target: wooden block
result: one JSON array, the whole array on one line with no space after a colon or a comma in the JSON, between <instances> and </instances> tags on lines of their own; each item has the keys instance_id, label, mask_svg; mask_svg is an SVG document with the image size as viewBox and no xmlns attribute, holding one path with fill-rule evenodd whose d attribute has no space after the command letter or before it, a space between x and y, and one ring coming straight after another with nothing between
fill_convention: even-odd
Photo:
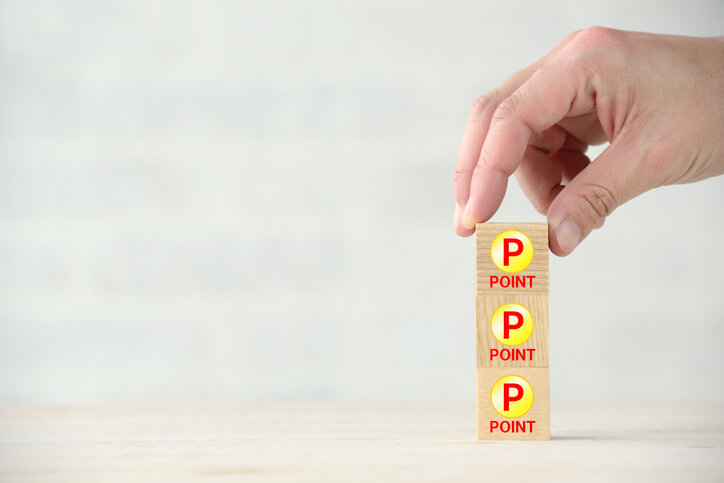
<instances>
[{"instance_id":1,"label":"wooden block","mask_svg":"<svg viewBox=\"0 0 724 483\"><path fill-rule=\"evenodd\" d=\"M477 376L477 439L482 440L550 440L549 382L548 368L478 368L476 372ZM507 409L513 414L527 407L527 399L532 393L532 403L526 412L516 417L507 417L496 411L494 404L505 413L505 393L509 403ZM497 389L493 395L493 387ZM523 389L523 394L519 387ZM515 399L520 395L520 399Z\"/></svg>"},{"instance_id":2,"label":"wooden block","mask_svg":"<svg viewBox=\"0 0 724 483\"><path fill-rule=\"evenodd\" d=\"M476 225L476 247L477 291L488 294L497 293L505 294L510 293L534 293L547 294L549 289L548 258L548 223L481 223ZM506 230L516 230L525 234L532 244L533 252L531 260L522 271L507 272L500 269L493 259L491 248L496 237ZM504 261L510 262L510 258Z\"/></svg>"},{"instance_id":3,"label":"wooden block","mask_svg":"<svg viewBox=\"0 0 724 483\"><path fill-rule=\"evenodd\" d=\"M490 295L478 293L476 297L476 336L477 368L492 367L548 367L549 363L548 328L548 296L540 294L498 294ZM514 304L513 308L519 305L527 309L532 317L533 330L528 339L519 344L515 344L518 330L510 330L501 337L499 325L497 335L508 344L503 344L495 335L491 324L493 315L497 310L496 321L500 323L500 311L505 310L506 304ZM510 323L517 324L517 320L513 319ZM506 340L505 335L509 336Z\"/></svg>"}]
</instances>

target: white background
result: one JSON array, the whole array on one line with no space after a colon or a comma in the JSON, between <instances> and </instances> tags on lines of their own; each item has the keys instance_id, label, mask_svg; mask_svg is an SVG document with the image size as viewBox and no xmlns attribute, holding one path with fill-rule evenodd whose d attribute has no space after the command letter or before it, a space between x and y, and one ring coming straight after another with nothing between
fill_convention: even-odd
<instances>
[{"instance_id":1,"label":"white background","mask_svg":"<svg viewBox=\"0 0 724 483\"><path fill-rule=\"evenodd\" d=\"M543 54L570 31L594 25L691 35L722 35L723 2L620 1L582 2L394 2L378 0L365 2L0 2L0 403L219 401L279 399L472 400L474 396L474 265L472 240L453 236L451 182L459 139L471 101ZM568 259L551 258L551 375L553 400L723 400L724 334L724 178L693 185L661 188L623 206ZM542 221L513 183L496 221Z\"/></svg>"}]
</instances>

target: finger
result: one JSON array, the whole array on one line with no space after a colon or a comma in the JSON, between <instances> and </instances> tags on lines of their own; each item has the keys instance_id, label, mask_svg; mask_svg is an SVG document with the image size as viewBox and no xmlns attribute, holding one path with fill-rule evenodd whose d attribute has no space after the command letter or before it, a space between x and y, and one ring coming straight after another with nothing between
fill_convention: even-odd
<instances>
[{"instance_id":1,"label":"finger","mask_svg":"<svg viewBox=\"0 0 724 483\"><path fill-rule=\"evenodd\" d=\"M555 187L560 186L562 174L561 169L557 162L544 152L534 146L529 146L526 150L519 166L515 173L516 178L523 192L537 211L542 214L546 213L549 205L557 193Z\"/></svg>"},{"instance_id":2,"label":"finger","mask_svg":"<svg viewBox=\"0 0 724 483\"><path fill-rule=\"evenodd\" d=\"M552 201L568 182L572 179L590 163L589 159L582 152L587 146L564 132L565 141L557 141L547 146L556 151L549 156L546 151L542 150L531 143L526 151L518 168L515 172L516 178L523 192L538 212L545 215ZM555 127L546 131L551 131Z\"/></svg>"},{"instance_id":3,"label":"finger","mask_svg":"<svg viewBox=\"0 0 724 483\"><path fill-rule=\"evenodd\" d=\"M576 138L589 145L596 145L601 144L609 140L602 127L597 112L593 111L579 116L571 117L566 117L558 122L559 126Z\"/></svg>"},{"instance_id":4,"label":"finger","mask_svg":"<svg viewBox=\"0 0 724 483\"><path fill-rule=\"evenodd\" d=\"M578 115L589 111L594 105L592 89L587 88L588 83L585 76L579 76L577 69L561 62L555 62L537 71L523 86L500 104L493 117L471 181L470 195L463 217L463 225L468 228L473 228L475 223L485 221L493 215L501 203L506 190L508 177L519 167L532 133L546 130L568 115Z\"/></svg>"},{"instance_id":5,"label":"finger","mask_svg":"<svg viewBox=\"0 0 724 483\"><path fill-rule=\"evenodd\" d=\"M540 132L533 133L528 140L529 145L539 149L549 154L555 153L563 149L574 150L585 152L587 145L572 136L558 125L554 125L548 129Z\"/></svg>"},{"instance_id":6,"label":"finger","mask_svg":"<svg viewBox=\"0 0 724 483\"><path fill-rule=\"evenodd\" d=\"M578 35L578 31L570 34L560 42L543 57L525 69L516 73L490 93L475 100L470 110L460 145L454 179L454 193L456 202L464 209L470 195L470 185L475 166L480 156L481 148L486 137L492 116L499 103L509 96L528 80L536 71L551 61L563 47L569 44L572 39Z\"/></svg>"},{"instance_id":7,"label":"finger","mask_svg":"<svg viewBox=\"0 0 724 483\"><path fill-rule=\"evenodd\" d=\"M564 149L553 154L551 158L557 162L560 168L562 175L561 184L567 185L590 164L590 159L579 150L572 150Z\"/></svg>"},{"instance_id":8,"label":"finger","mask_svg":"<svg viewBox=\"0 0 724 483\"><path fill-rule=\"evenodd\" d=\"M464 227L462 223L462 219L463 207L456 202L454 217L454 231L458 236L466 237L472 235L476 230Z\"/></svg>"},{"instance_id":9,"label":"finger","mask_svg":"<svg viewBox=\"0 0 724 483\"><path fill-rule=\"evenodd\" d=\"M547 214L550 230L550 246L552 251L559 256L564 256L572 252L579 243L594 229L602 226L606 218L621 204L653 187L652 177L642 175L642 157L634 142L616 139L596 160L580 171L552 202Z\"/></svg>"},{"instance_id":10,"label":"finger","mask_svg":"<svg viewBox=\"0 0 724 483\"><path fill-rule=\"evenodd\" d=\"M469 195L470 180L484 140L487 133L492 113L499 103L497 90L475 100L471 107L459 149L456 169L453 182L455 201L463 207L467 202Z\"/></svg>"}]
</instances>

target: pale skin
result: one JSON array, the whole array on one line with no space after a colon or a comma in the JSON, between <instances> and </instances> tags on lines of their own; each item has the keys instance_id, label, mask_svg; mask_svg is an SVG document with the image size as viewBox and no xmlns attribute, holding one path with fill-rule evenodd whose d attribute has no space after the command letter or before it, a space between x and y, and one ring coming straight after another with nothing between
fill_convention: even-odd
<instances>
[{"instance_id":1,"label":"pale skin","mask_svg":"<svg viewBox=\"0 0 724 483\"><path fill-rule=\"evenodd\" d=\"M702 38L649 34L594 27L570 34L538 61L507 79L503 84L473 102L461 142L454 179L455 210L454 229L459 236L473 235L476 223L486 221L497 211L505 193L508 179L513 173L532 205L548 218L550 247L557 256L568 255L621 204L657 186L694 182L724 173L724 37ZM610 142L609 146L592 162L585 154L587 146Z\"/></svg>"}]
</instances>

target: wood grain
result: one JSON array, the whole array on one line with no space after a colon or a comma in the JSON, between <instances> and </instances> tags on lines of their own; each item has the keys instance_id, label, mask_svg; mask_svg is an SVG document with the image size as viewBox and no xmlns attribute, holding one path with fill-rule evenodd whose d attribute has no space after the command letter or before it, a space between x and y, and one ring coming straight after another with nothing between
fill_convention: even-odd
<instances>
[{"instance_id":1,"label":"wood grain","mask_svg":"<svg viewBox=\"0 0 724 483\"><path fill-rule=\"evenodd\" d=\"M536 294L486 295L479 293L476 297L476 352L477 368L488 367L549 367L549 340L548 319L548 296ZM514 347L510 347L500 343L494 336L490 329L490 321L495 309L506 303L517 303L522 305L530 311L534 320L534 328L531 337L524 343ZM489 352L491 348L502 349L535 349L533 359L524 361L503 361L499 359L490 360Z\"/></svg>"},{"instance_id":2,"label":"wood grain","mask_svg":"<svg viewBox=\"0 0 724 483\"><path fill-rule=\"evenodd\" d=\"M476 380L477 402L476 410L477 418L477 439L482 440L550 440L550 416L548 368L478 368L476 372ZM534 401L532 407L522 418L505 418L497 413L490 402L490 391L496 381L505 375L515 375L520 376L527 380L533 388L534 394ZM502 421L535 420L534 431L529 433L503 433L499 432L491 433L488 426L491 420Z\"/></svg>"},{"instance_id":3,"label":"wood grain","mask_svg":"<svg viewBox=\"0 0 724 483\"><path fill-rule=\"evenodd\" d=\"M549 290L549 276L548 223L481 223L476 225L476 271L477 291L489 294L496 293L539 293L546 294ZM533 288L490 288L489 277L493 275L508 275L498 269L492 260L490 253L490 247L496 236L506 230L520 230L527 235L533 244L534 250L533 258L528 268L514 275L528 276L532 275L536 276Z\"/></svg>"},{"instance_id":4,"label":"wood grain","mask_svg":"<svg viewBox=\"0 0 724 483\"><path fill-rule=\"evenodd\" d=\"M551 408L554 424L551 441L476 441L471 428L475 410L472 403L417 403L378 404L297 402L218 405L0 407L0 480L4 483L231 482L386 481L442 482L519 481L606 481L627 482L654 481L724 481L724 405L658 404L556 404Z\"/></svg>"},{"instance_id":5,"label":"wood grain","mask_svg":"<svg viewBox=\"0 0 724 483\"><path fill-rule=\"evenodd\" d=\"M550 438L550 419L548 369L549 361L548 326L548 301L549 281L548 258L548 223L483 223L476 226L476 261L477 275L476 316L476 369L477 431L478 439L546 440ZM519 420L536 421L532 432L509 432L493 431L490 425L491 420L507 424L514 423L516 419L503 417L495 411L490 401L490 392L493 385L498 379L507 375L518 375L526 379L533 387L535 397L531 409ZM534 330L529 339L520 345L511 347L502 344L495 338L490 329L491 318L495 310L506 303L519 303L530 311L534 320ZM491 246L498 235L507 230L516 230L526 234L533 246L533 256L531 262L524 270L514 273L503 272L495 264L491 255ZM491 276L500 278L504 276L535 277L533 285L503 288L498 286L491 288ZM532 356L522 360L491 358L490 349L503 351L536 349Z\"/></svg>"}]
</instances>

